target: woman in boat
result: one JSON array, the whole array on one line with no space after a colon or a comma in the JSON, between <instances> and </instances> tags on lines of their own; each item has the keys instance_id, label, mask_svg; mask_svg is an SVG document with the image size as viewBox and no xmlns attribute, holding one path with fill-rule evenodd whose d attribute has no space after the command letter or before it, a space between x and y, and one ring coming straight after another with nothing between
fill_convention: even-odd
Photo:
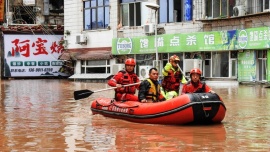
<instances>
[{"instance_id":1,"label":"woman in boat","mask_svg":"<svg viewBox=\"0 0 270 152\"><path fill-rule=\"evenodd\" d=\"M141 102L154 102L165 101L165 99L163 95L161 94L160 90L160 86L158 82L158 75L159 77L158 70L155 68L151 68L149 71L149 78L148 78L141 83L139 88L139 92L138 94L140 103Z\"/></svg>"},{"instance_id":2,"label":"woman in boat","mask_svg":"<svg viewBox=\"0 0 270 152\"><path fill-rule=\"evenodd\" d=\"M134 72L135 64L136 66L136 61L132 58L128 58L125 62L125 70L121 70L108 81L108 85L113 87L117 87L117 89L115 89L115 100L118 101L138 101L138 97L139 96L135 95L136 91L137 88L138 90L139 84L131 86L125 87L122 86L140 82L139 78L138 77Z\"/></svg>"},{"instance_id":3,"label":"woman in boat","mask_svg":"<svg viewBox=\"0 0 270 152\"><path fill-rule=\"evenodd\" d=\"M163 69L162 72L164 78L162 82L162 87L164 91L162 91L162 94L165 96L166 100L170 99L179 95L179 90L181 82L183 84L187 83L186 79L185 78L181 72L179 65L180 59L177 55L174 55L169 58L169 61Z\"/></svg>"},{"instance_id":4,"label":"woman in boat","mask_svg":"<svg viewBox=\"0 0 270 152\"><path fill-rule=\"evenodd\" d=\"M201 70L197 68L193 68L192 70L191 68L190 75L191 81L190 81L186 84L184 85L182 89L182 93L180 94L193 93L215 93L210 87L203 82L200 81L202 72L201 71Z\"/></svg>"}]
</instances>

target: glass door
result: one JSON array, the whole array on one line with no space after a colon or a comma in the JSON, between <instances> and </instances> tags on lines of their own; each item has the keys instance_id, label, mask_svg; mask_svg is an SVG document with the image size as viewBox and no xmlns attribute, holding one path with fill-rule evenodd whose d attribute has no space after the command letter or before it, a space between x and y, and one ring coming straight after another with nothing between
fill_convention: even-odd
<instances>
[{"instance_id":1,"label":"glass door","mask_svg":"<svg viewBox=\"0 0 270 152\"><path fill-rule=\"evenodd\" d=\"M257 74L258 72L258 81L266 81L267 64L266 51L266 50L258 50L258 66L257 70L258 68Z\"/></svg>"},{"instance_id":2,"label":"glass door","mask_svg":"<svg viewBox=\"0 0 270 152\"><path fill-rule=\"evenodd\" d=\"M237 78L237 51L231 51L230 54L230 77L233 78Z\"/></svg>"}]
</instances>

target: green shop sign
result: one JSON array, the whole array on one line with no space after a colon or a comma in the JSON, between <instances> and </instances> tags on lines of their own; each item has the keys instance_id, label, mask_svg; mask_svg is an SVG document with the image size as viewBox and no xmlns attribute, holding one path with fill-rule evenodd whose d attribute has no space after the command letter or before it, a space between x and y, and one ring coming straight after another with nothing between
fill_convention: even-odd
<instances>
[{"instance_id":1,"label":"green shop sign","mask_svg":"<svg viewBox=\"0 0 270 152\"><path fill-rule=\"evenodd\" d=\"M128 38L114 38L112 41L112 54L116 55L127 54L142 54L155 53L156 47L159 53L180 52L212 51L234 50L245 49L255 49L269 48L270 43L269 42L270 28L266 27L262 27L258 28L253 28L242 30L216 31L206 32L186 33L157 35L157 41L155 41L155 36L148 36Z\"/></svg>"},{"instance_id":2,"label":"green shop sign","mask_svg":"<svg viewBox=\"0 0 270 152\"><path fill-rule=\"evenodd\" d=\"M236 48L239 49L264 49L269 48L270 42L270 28L268 27L260 27L258 28L254 28L239 30L237 32L238 38L238 44Z\"/></svg>"}]
</instances>

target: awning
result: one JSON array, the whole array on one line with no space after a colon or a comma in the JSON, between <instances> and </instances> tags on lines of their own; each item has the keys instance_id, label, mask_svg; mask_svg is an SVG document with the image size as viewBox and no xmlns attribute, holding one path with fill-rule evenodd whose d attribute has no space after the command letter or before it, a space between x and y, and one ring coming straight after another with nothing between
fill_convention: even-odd
<instances>
[{"instance_id":1,"label":"awning","mask_svg":"<svg viewBox=\"0 0 270 152\"><path fill-rule=\"evenodd\" d=\"M94 48L81 48L79 49L69 49L65 51L59 56L59 60L101 60L112 59L113 57L111 53L111 48Z\"/></svg>"}]
</instances>

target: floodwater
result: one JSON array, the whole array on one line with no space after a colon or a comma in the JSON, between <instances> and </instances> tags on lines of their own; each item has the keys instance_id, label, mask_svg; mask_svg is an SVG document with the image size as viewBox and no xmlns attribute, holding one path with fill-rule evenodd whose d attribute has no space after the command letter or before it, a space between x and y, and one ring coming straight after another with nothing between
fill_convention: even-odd
<instances>
[{"instance_id":1,"label":"floodwater","mask_svg":"<svg viewBox=\"0 0 270 152\"><path fill-rule=\"evenodd\" d=\"M93 93L90 97L76 101L72 98L74 90L88 89L93 91L109 87L104 83L75 82L70 80L34 79L36 80L1 80L0 128L0 151L16 152L27 151L57 152L65 151L69 152L90 151L98 152L103 151L116 152L163 151L202 151L206 152L215 151L222 151L226 152L237 151L270 151L270 88L265 88L265 85L240 85L236 82L222 82L210 81L206 83L212 87L214 91L222 97L227 108L225 119L220 124L201 126L196 126L182 125L177 126L145 124L141 124L104 117L100 115L92 115L90 108L91 101L99 97L113 97L114 92L111 90Z\"/></svg>"}]
</instances>

